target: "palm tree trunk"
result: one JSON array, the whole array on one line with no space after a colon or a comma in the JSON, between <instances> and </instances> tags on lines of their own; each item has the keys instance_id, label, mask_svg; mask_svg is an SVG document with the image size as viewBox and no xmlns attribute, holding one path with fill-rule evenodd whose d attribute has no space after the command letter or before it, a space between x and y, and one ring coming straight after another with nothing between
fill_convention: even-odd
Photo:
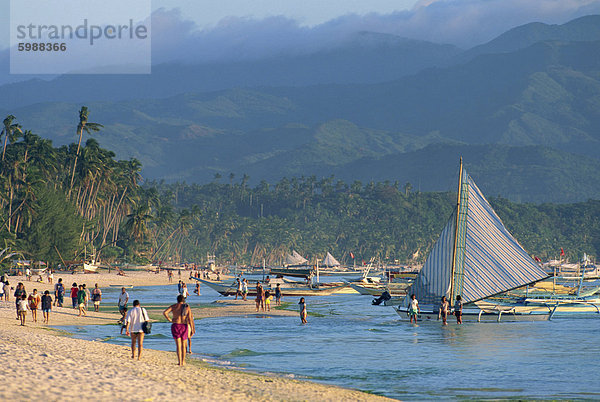
<instances>
[{"instance_id":1,"label":"palm tree trunk","mask_svg":"<svg viewBox=\"0 0 600 402\"><path fill-rule=\"evenodd\" d=\"M71 178L69 191L68 194L67 199L71 199L70 198L73 186L76 167L82 139L83 131L83 127L82 125L79 129L79 134L78 132L79 138L78 145L76 154L73 166ZM6 141L5 144L6 146Z\"/></svg>"}]
</instances>

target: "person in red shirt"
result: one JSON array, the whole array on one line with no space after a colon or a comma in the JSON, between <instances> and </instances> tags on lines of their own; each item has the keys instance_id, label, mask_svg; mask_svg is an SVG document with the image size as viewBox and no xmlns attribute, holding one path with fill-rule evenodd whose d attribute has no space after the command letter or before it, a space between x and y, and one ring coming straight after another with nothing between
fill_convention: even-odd
<instances>
[{"instance_id":1,"label":"person in red shirt","mask_svg":"<svg viewBox=\"0 0 600 402\"><path fill-rule=\"evenodd\" d=\"M79 290L77 284L78 283L73 283L70 294L71 294L72 302L73 309L78 309L77 296Z\"/></svg>"}]
</instances>

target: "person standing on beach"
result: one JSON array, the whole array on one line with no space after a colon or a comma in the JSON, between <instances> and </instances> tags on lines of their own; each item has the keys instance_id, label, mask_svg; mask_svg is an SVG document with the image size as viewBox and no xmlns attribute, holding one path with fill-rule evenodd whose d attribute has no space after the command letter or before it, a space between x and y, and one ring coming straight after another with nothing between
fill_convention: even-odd
<instances>
[{"instance_id":1,"label":"person standing on beach","mask_svg":"<svg viewBox=\"0 0 600 402\"><path fill-rule=\"evenodd\" d=\"M73 283L70 291L70 295L72 300L72 305L73 309L77 309L77 297L79 290L77 283Z\"/></svg>"},{"instance_id":2,"label":"person standing on beach","mask_svg":"<svg viewBox=\"0 0 600 402\"><path fill-rule=\"evenodd\" d=\"M237 278L236 279L236 289L235 300L237 300L238 296L242 297L242 289L243 287L239 277Z\"/></svg>"},{"instance_id":3,"label":"person standing on beach","mask_svg":"<svg viewBox=\"0 0 600 402\"><path fill-rule=\"evenodd\" d=\"M95 287L92 291L92 300L94 304L94 311L97 312L99 311L99 307L102 297L102 293L98 286L96 282Z\"/></svg>"},{"instance_id":4,"label":"person standing on beach","mask_svg":"<svg viewBox=\"0 0 600 402\"><path fill-rule=\"evenodd\" d=\"M442 296L441 301L440 307L439 308L438 319L441 317L443 321L443 325L447 325L447 317L449 309L449 303L447 300L446 296Z\"/></svg>"},{"instance_id":5,"label":"person standing on beach","mask_svg":"<svg viewBox=\"0 0 600 402\"><path fill-rule=\"evenodd\" d=\"M248 290L248 283L246 278L243 278L242 281L242 292L243 300L245 301L247 300Z\"/></svg>"},{"instance_id":6,"label":"person standing on beach","mask_svg":"<svg viewBox=\"0 0 600 402\"><path fill-rule=\"evenodd\" d=\"M149 318L146 310L140 306L139 300L133 300L133 308L128 312L124 322L126 335L131 337L131 344L132 360L135 356L136 342L138 347L138 360L140 360L142 352L144 336L145 335L142 328L142 323L149 320Z\"/></svg>"},{"instance_id":7,"label":"person standing on beach","mask_svg":"<svg viewBox=\"0 0 600 402\"><path fill-rule=\"evenodd\" d=\"M276 305L279 306L281 305L281 299L282 295L280 285L278 282L275 289L275 293Z\"/></svg>"},{"instance_id":8,"label":"person standing on beach","mask_svg":"<svg viewBox=\"0 0 600 402\"><path fill-rule=\"evenodd\" d=\"M260 307L264 312L264 291L262 286L259 281L257 281L256 290L256 300L255 298L256 306L256 311L258 312Z\"/></svg>"},{"instance_id":9,"label":"person standing on beach","mask_svg":"<svg viewBox=\"0 0 600 402\"><path fill-rule=\"evenodd\" d=\"M17 319L20 319L19 310L19 303L20 303L22 299L26 299L26 292L24 286L22 282L18 283L17 287L14 293L15 300L16 304L17 314Z\"/></svg>"},{"instance_id":10,"label":"person standing on beach","mask_svg":"<svg viewBox=\"0 0 600 402\"><path fill-rule=\"evenodd\" d=\"M456 317L457 321L457 324L462 324L462 314L463 306L462 299L460 295L459 294L456 298L454 309L454 313Z\"/></svg>"},{"instance_id":11,"label":"person standing on beach","mask_svg":"<svg viewBox=\"0 0 600 402\"><path fill-rule=\"evenodd\" d=\"M48 324L49 324L49 316L52 306L52 299L48 290L46 290L41 298L41 306L43 314L43 323Z\"/></svg>"},{"instance_id":12,"label":"person standing on beach","mask_svg":"<svg viewBox=\"0 0 600 402\"><path fill-rule=\"evenodd\" d=\"M86 295L86 298L85 307L87 311L89 308L89 302L91 299L91 295L89 290L87 289L86 284L82 284L83 289Z\"/></svg>"},{"instance_id":13,"label":"person standing on beach","mask_svg":"<svg viewBox=\"0 0 600 402\"><path fill-rule=\"evenodd\" d=\"M306 303L304 297L301 297L301 298L298 304L300 305L300 315L302 325L307 323L307 308Z\"/></svg>"},{"instance_id":14,"label":"person standing on beach","mask_svg":"<svg viewBox=\"0 0 600 402\"><path fill-rule=\"evenodd\" d=\"M18 319L20 319L20 325L23 326L25 325L26 316L27 308L27 303L26 296L27 295L23 294L17 303L17 309Z\"/></svg>"},{"instance_id":15,"label":"person standing on beach","mask_svg":"<svg viewBox=\"0 0 600 402\"><path fill-rule=\"evenodd\" d=\"M7 280L1 285L3 285L4 295L4 299L5 301L9 301L10 287L9 281Z\"/></svg>"},{"instance_id":16,"label":"person standing on beach","mask_svg":"<svg viewBox=\"0 0 600 402\"><path fill-rule=\"evenodd\" d=\"M120 322L124 324L125 314L127 310L127 305L129 298L129 296L127 292L125 287L122 287L121 292L119 296L118 303L119 312L120 312L122 317L121 318Z\"/></svg>"},{"instance_id":17,"label":"person standing on beach","mask_svg":"<svg viewBox=\"0 0 600 402\"><path fill-rule=\"evenodd\" d=\"M420 312L418 301L415 294L412 294L411 297L409 312L410 322L412 323L414 319L414 321L415 325L417 322L417 317Z\"/></svg>"},{"instance_id":18,"label":"person standing on beach","mask_svg":"<svg viewBox=\"0 0 600 402\"><path fill-rule=\"evenodd\" d=\"M171 328L171 332L176 344L178 363L179 367L185 365L186 346L185 342L188 337L188 333L195 335L195 326L192 312L182 295L177 296L177 303L169 307L162 312L167 321L172 323ZM188 330L188 325L191 325L191 331ZM172 313L172 318L168 316Z\"/></svg>"},{"instance_id":19,"label":"person standing on beach","mask_svg":"<svg viewBox=\"0 0 600 402\"><path fill-rule=\"evenodd\" d=\"M64 286L62 282L62 278L59 278L58 282L55 286L54 293L55 291L55 302L58 307L63 307L65 290Z\"/></svg>"},{"instance_id":20,"label":"person standing on beach","mask_svg":"<svg viewBox=\"0 0 600 402\"><path fill-rule=\"evenodd\" d=\"M41 300L40 296L37 292L37 289L34 289L32 294L29 295L28 300L29 309L31 310L32 314L32 318L33 322L37 322L37 310L41 302Z\"/></svg>"},{"instance_id":21,"label":"person standing on beach","mask_svg":"<svg viewBox=\"0 0 600 402\"><path fill-rule=\"evenodd\" d=\"M78 316L87 316L86 312L87 296L86 292L84 288L84 285L80 285L79 288L77 295L77 301L79 312Z\"/></svg>"}]
</instances>

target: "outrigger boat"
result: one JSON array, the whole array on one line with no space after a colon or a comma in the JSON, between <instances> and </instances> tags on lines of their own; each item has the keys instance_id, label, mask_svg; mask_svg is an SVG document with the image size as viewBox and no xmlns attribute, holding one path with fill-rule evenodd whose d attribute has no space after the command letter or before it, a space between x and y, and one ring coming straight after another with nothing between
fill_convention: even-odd
<instances>
[{"instance_id":1,"label":"outrigger boat","mask_svg":"<svg viewBox=\"0 0 600 402\"><path fill-rule=\"evenodd\" d=\"M284 297L290 296L294 297L299 296L327 296L340 291L348 286L345 284L338 286L320 286L318 287L300 286L281 287L281 291ZM229 285L219 282L210 281L191 276L191 278L209 287L224 296L235 296L237 289L237 281ZM256 288L253 286L248 286L248 297L256 297ZM265 287L265 290L269 290L274 294L274 288Z\"/></svg>"},{"instance_id":2,"label":"outrigger boat","mask_svg":"<svg viewBox=\"0 0 600 402\"><path fill-rule=\"evenodd\" d=\"M461 157L460 164L457 206L400 306L396 310L401 317L407 317L411 294L415 294L420 306L420 319L437 319L442 296L446 296L452 308L459 294L463 302L463 320L483 321L518 320L548 320L558 305L537 306L534 308L508 300L497 302L486 300L493 296L544 280L549 276L526 252L506 228L473 180L463 168Z\"/></svg>"}]
</instances>

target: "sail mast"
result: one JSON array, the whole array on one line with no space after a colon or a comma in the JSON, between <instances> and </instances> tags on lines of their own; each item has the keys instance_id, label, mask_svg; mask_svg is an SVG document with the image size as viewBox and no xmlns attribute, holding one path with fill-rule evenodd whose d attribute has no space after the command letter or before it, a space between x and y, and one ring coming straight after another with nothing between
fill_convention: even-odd
<instances>
[{"instance_id":1,"label":"sail mast","mask_svg":"<svg viewBox=\"0 0 600 402\"><path fill-rule=\"evenodd\" d=\"M451 275L450 282L450 298L449 302L451 306L454 304L454 283L456 266L457 250L459 219L461 203L462 179L463 170L463 166L462 155L460 159L458 194L456 216L456 220L454 240L453 250L452 265Z\"/></svg>"}]
</instances>

